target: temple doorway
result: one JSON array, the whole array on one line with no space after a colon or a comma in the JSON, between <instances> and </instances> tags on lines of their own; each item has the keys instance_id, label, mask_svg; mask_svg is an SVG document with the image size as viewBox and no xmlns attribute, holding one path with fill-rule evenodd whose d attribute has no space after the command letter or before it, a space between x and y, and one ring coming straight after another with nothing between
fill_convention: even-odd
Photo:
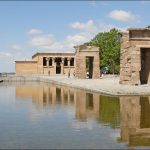
<instances>
[{"instance_id":1,"label":"temple doorway","mask_svg":"<svg viewBox=\"0 0 150 150\"><path fill-rule=\"evenodd\" d=\"M86 57L86 68L87 78L91 79L93 76L93 59L95 58L91 57Z\"/></svg>"},{"instance_id":2,"label":"temple doorway","mask_svg":"<svg viewBox=\"0 0 150 150\"><path fill-rule=\"evenodd\" d=\"M55 59L56 65L56 74L61 74L61 58L59 57Z\"/></svg>"},{"instance_id":3,"label":"temple doorway","mask_svg":"<svg viewBox=\"0 0 150 150\"><path fill-rule=\"evenodd\" d=\"M141 84L150 84L150 48L142 48L141 51L141 67L140 76L140 80Z\"/></svg>"}]
</instances>

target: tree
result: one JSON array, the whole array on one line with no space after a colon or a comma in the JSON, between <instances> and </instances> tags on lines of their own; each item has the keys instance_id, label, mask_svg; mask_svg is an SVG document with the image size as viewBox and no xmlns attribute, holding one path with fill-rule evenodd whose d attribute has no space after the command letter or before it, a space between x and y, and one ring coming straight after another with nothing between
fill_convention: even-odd
<instances>
[{"instance_id":1,"label":"tree","mask_svg":"<svg viewBox=\"0 0 150 150\"><path fill-rule=\"evenodd\" d=\"M99 115L100 113L98 120L100 122L104 124L108 124L113 128L117 128L119 126L120 122L120 108L119 97L114 97L102 96L101 94L100 99L100 103L101 109L99 109Z\"/></svg>"},{"instance_id":2,"label":"tree","mask_svg":"<svg viewBox=\"0 0 150 150\"><path fill-rule=\"evenodd\" d=\"M98 33L89 43L89 45L94 46L95 46L99 47L100 51L100 68L103 69L105 67L107 67L109 71L109 73L119 73L120 59L120 45L119 36L118 30L114 29L112 29L108 32L106 32Z\"/></svg>"}]
</instances>

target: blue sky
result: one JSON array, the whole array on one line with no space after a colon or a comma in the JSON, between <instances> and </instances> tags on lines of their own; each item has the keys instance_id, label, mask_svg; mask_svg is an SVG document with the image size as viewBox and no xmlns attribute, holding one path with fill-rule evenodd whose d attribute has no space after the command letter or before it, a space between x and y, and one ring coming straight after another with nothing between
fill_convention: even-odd
<instances>
[{"instance_id":1,"label":"blue sky","mask_svg":"<svg viewBox=\"0 0 150 150\"><path fill-rule=\"evenodd\" d=\"M30 60L32 55L37 52L74 52L73 46L89 41L94 37L97 33L107 31L114 27L118 28L120 30L125 30L130 27L145 27L150 25L150 8L150 2L148 1L85 1L42 1L6 1L8 2L0 1L0 17L1 21L0 26L0 72L6 72L15 71L15 60Z\"/></svg>"}]
</instances>

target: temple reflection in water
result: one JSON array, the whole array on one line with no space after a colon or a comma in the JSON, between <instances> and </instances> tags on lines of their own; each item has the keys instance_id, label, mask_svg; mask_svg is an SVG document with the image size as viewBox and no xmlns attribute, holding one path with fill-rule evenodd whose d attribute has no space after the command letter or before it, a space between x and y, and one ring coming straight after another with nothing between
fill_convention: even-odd
<instances>
[{"instance_id":1,"label":"temple reflection in water","mask_svg":"<svg viewBox=\"0 0 150 150\"><path fill-rule=\"evenodd\" d=\"M88 93L85 91L80 90L72 88L65 87L53 85L41 85L37 86L29 85L28 84L23 86L16 85L16 97L19 101L20 100L28 98L31 98L33 103L39 108L41 108L45 106L52 106L57 104L68 105L73 105L75 108L75 118L81 121L86 121L87 118L95 118L98 122L109 125L114 128L118 126L119 124L119 98L115 97L114 98L106 96L101 96L98 94L94 93Z\"/></svg>"},{"instance_id":2,"label":"temple reflection in water","mask_svg":"<svg viewBox=\"0 0 150 150\"><path fill-rule=\"evenodd\" d=\"M19 86L16 86L16 98L21 100L29 97L31 98L33 103L38 107L42 107L50 105L61 104L73 104L75 99L75 96L74 89L68 88L64 87L66 88L57 87L56 85L48 86L43 85L37 86L33 86L29 85L21 86L17 85Z\"/></svg>"},{"instance_id":3,"label":"temple reflection in water","mask_svg":"<svg viewBox=\"0 0 150 150\"><path fill-rule=\"evenodd\" d=\"M128 142L128 145L132 147L139 146L150 146L150 97L143 97L133 96L131 97L120 97L120 120L121 136L119 140L118 138L118 141L123 142Z\"/></svg>"},{"instance_id":4,"label":"temple reflection in water","mask_svg":"<svg viewBox=\"0 0 150 150\"><path fill-rule=\"evenodd\" d=\"M19 100L31 98L33 103L38 107L36 108L41 108L49 106L62 105L74 106L75 110L74 114L75 118L79 121L85 121L89 118L94 118L98 122L106 126L110 126L112 128L120 128L120 137L116 138L116 142L123 143L128 143L128 147L145 146L150 146L150 97L127 96L115 97L104 96L94 93L88 93L84 91L72 88L64 87L53 85L42 85L36 86L26 85L22 86L16 85L16 98Z\"/></svg>"}]
</instances>

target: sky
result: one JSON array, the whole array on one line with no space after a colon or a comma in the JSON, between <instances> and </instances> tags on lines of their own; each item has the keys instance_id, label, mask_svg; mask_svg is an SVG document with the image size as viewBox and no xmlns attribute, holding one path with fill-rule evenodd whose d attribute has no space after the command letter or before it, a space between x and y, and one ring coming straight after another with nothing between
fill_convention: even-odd
<instances>
[{"instance_id":1,"label":"sky","mask_svg":"<svg viewBox=\"0 0 150 150\"><path fill-rule=\"evenodd\" d=\"M91 40L96 35L100 32L108 31L113 28L116 28L121 31L124 31L129 28L133 28L146 27L150 24L149 19L150 21L150 1L91 1L5 1L0 1L0 67L0 72L15 72L15 60L31 60L33 54L40 52L75 52L74 46L82 44Z\"/></svg>"}]
</instances>

